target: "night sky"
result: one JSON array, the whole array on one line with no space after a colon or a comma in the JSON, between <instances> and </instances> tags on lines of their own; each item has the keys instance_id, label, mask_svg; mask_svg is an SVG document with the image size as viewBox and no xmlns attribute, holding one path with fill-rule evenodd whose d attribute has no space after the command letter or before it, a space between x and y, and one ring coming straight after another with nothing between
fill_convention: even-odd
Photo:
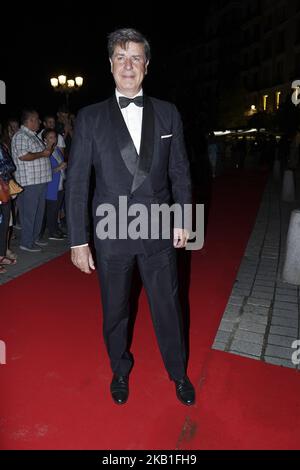
<instances>
[{"instance_id":1,"label":"night sky","mask_svg":"<svg viewBox=\"0 0 300 470\"><path fill-rule=\"evenodd\" d=\"M62 73L73 79L77 74L84 77L84 85L81 90L70 96L70 108L75 111L81 107L104 99L112 93L114 85L110 71L106 46L108 32L121 27L133 27L143 32L150 41L152 52L149 74L146 78L144 88L148 94L164 99L170 99L169 90L174 82L188 73L179 61L175 68L176 73L168 74L168 62L170 53L179 47L188 47L192 40L200 34L205 15L196 15L191 2L191 9L182 11L170 4L169 10L164 2L164 10L161 10L158 2L146 13L144 4L137 9L131 4L132 12L128 12L125 5L112 7L104 13L88 6L82 12L72 3L70 9L64 11L58 3L56 8L52 9L41 3L38 11L15 14L10 24L10 35L1 30L1 65L0 78L6 82L7 90L7 104L0 106L0 119L8 115L18 115L23 107L34 107L42 114L55 111L59 105L64 103L63 95L53 92L49 79ZM128 13L117 13L122 10Z\"/></svg>"}]
</instances>

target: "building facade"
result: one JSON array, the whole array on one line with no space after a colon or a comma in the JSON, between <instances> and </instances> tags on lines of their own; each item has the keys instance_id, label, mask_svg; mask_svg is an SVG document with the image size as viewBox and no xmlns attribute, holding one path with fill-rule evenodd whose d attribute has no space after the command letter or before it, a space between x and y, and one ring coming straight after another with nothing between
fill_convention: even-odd
<instances>
[{"instance_id":1,"label":"building facade","mask_svg":"<svg viewBox=\"0 0 300 470\"><path fill-rule=\"evenodd\" d=\"M285 100L290 98L292 81L300 79L300 0L256 0L226 1L216 0L212 5L206 20L203 38L201 60L197 67L202 98L214 112L214 121L217 122L222 111L222 101L225 101L225 107L229 108L231 103L236 113L250 116L260 111L275 112Z\"/></svg>"},{"instance_id":2,"label":"building facade","mask_svg":"<svg viewBox=\"0 0 300 470\"><path fill-rule=\"evenodd\" d=\"M243 44L241 61L242 67L242 78L247 94L247 103L248 111L262 111L275 112L283 102L290 97L292 81L300 79L300 0L261 0L256 2L257 8L250 14L253 1L247 0L245 4L243 27Z\"/></svg>"}]
</instances>

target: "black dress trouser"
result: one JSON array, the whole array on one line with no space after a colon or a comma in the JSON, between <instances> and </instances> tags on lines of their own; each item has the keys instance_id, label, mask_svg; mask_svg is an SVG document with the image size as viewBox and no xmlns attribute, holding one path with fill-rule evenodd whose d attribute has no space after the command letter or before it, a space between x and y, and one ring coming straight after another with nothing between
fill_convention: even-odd
<instances>
[{"instance_id":1,"label":"black dress trouser","mask_svg":"<svg viewBox=\"0 0 300 470\"><path fill-rule=\"evenodd\" d=\"M171 247L165 250L150 256L146 256L142 254L132 255L107 255L98 253L98 269L101 291L103 311L103 334L113 372L118 375L128 375L133 364L132 356L128 349L128 327L130 312L130 295L133 269L136 262L148 297L154 327L161 354L166 368L171 379L180 379L186 374L186 354L184 341L182 315L179 301L176 256L176 250Z\"/></svg>"}]
</instances>

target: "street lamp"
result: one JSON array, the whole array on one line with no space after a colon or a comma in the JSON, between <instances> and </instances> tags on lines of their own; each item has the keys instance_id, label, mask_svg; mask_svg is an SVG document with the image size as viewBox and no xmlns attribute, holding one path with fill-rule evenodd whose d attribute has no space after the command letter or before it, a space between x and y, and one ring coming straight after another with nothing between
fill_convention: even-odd
<instances>
[{"instance_id":1,"label":"street lamp","mask_svg":"<svg viewBox=\"0 0 300 470\"><path fill-rule=\"evenodd\" d=\"M60 92L65 94L66 102L68 109L69 107L69 96L71 92L77 91L82 87L83 83L83 78L79 76L75 77L75 81L74 79L69 79L64 75L59 75L58 78L54 77L50 79L51 86L53 87L55 91Z\"/></svg>"}]
</instances>

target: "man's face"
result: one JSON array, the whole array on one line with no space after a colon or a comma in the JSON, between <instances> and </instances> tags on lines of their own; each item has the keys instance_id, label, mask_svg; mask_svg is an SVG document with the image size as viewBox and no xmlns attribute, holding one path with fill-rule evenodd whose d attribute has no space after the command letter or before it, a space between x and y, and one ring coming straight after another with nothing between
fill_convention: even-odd
<instances>
[{"instance_id":1,"label":"man's face","mask_svg":"<svg viewBox=\"0 0 300 470\"><path fill-rule=\"evenodd\" d=\"M53 129L55 128L55 119L52 117L47 118L44 122L45 129L46 128Z\"/></svg>"},{"instance_id":2,"label":"man's face","mask_svg":"<svg viewBox=\"0 0 300 470\"><path fill-rule=\"evenodd\" d=\"M68 122L69 118L69 117L68 113L63 112L59 112L57 113L58 121L61 123L66 124Z\"/></svg>"},{"instance_id":3,"label":"man's face","mask_svg":"<svg viewBox=\"0 0 300 470\"><path fill-rule=\"evenodd\" d=\"M111 69L118 91L126 96L131 97L135 96L140 91L144 77L147 72L148 63L145 56L143 44L132 42L128 42L125 50L120 46L116 46L112 58L110 59L111 65Z\"/></svg>"},{"instance_id":4,"label":"man's face","mask_svg":"<svg viewBox=\"0 0 300 470\"><path fill-rule=\"evenodd\" d=\"M25 126L34 132L37 132L39 129L41 121L40 122L39 115L37 114L31 114L28 119L25 125L27 125Z\"/></svg>"}]
</instances>

